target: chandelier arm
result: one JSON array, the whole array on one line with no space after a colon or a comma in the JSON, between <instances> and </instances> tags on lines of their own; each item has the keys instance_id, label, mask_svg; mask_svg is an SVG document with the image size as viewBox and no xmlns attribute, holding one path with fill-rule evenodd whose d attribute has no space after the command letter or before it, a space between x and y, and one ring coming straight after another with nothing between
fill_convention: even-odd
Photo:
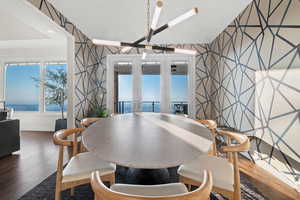
<instances>
[{"instance_id":1,"label":"chandelier arm","mask_svg":"<svg viewBox=\"0 0 300 200\"><path fill-rule=\"evenodd\" d=\"M198 8L194 8L181 15L167 23L161 26L155 30L151 32L152 36L153 36L169 28L171 28L176 25L184 21L197 14L198 14ZM146 40L148 36L145 36L133 42L134 44L138 44ZM125 48L121 50L122 52L126 52L130 50L130 48Z\"/></svg>"},{"instance_id":2,"label":"chandelier arm","mask_svg":"<svg viewBox=\"0 0 300 200\"><path fill-rule=\"evenodd\" d=\"M168 24L166 24L162 26L153 31L152 35L155 35L167 29L168 28ZM147 36L145 36L133 42L134 44L138 44L146 40L147 38Z\"/></svg>"},{"instance_id":3,"label":"chandelier arm","mask_svg":"<svg viewBox=\"0 0 300 200\"><path fill-rule=\"evenodd\" d=\"M158 22L161 12L163 5L163 1L161 0L157 0L155 10L153 15L152 22L149 32L147 36L147 42L150 42L154 31L155 30L158 23Z\"/></svg>"},{"instance_id":4,"label":"chandelier arm","mask_svg":"<svg viewBox=\"0 0 300 200\"><path fill-rule=\"evenodd\" d=\"M155 45L139 44L125 42L115 41L103 40L93 39L93 43L96 45L117 46L115 47L130 47L146 49L153 50L158 50L171 52L178 53L196 55L197 53L197 51L193 50L176 48L170 47L164 47Z\"/></svg>"},{"instance_id":5,"label":"chandelier arm","mask_svg":"<svg viewBox=\"0 0 300 200\"><path fill-rule=\"evenodd\" d=\"M184 49L177 48L171 47L165 47L154 45L138 44L133 43L129 43L121 42L121 46L124 47L132 47L145 49L154 50L158 50L170 52L185 54L196 55L197 53L198 52L194 50Z\"/></svg>"}]
</instances>

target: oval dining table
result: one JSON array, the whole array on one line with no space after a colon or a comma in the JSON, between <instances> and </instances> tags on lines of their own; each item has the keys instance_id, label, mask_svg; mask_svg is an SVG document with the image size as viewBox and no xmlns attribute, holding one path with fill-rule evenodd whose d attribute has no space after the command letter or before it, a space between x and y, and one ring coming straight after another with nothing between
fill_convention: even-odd
<instances>
[{"instance_id":1,"label":"oval dining table","mask_svg":"<svg viewBox=\"0 0 300 200\"><path fill-rule=\"evenodd\" d=\"M169 176L167 168L174 167L193 161L202 154L206 154L212 149L212 137L210 131L205 127L194 120L181 116L172 114L139 112L141 113L135 113L115 115L96 122L87 128L83 133L83 143L87 150L95 154L100 159L108 161L120 166L128 167L127 178L127 183L136 184L161 184L169 182Z\"/></svg>"}]
</instances>

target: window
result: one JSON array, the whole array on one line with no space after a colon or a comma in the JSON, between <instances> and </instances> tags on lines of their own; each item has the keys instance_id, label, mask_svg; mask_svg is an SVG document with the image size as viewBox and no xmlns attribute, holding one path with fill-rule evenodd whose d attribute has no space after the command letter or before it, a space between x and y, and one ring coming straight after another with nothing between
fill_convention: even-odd
<instances>
[{"instance_id":1,"label":"window","mask_svg":"<svg viewBox=\"0 0 300 200\"><path fill-rule=\"evenodd\" d=\"M141 55L111 55L107 56L107 66L106 74L107 78L106 83L106 87L107 91L106 102L107 109L113 112L121 112L117 109L116 109L118 102L123 97L131 97L125 99L131 101L132 109L125 109L125 103L124 106L124 112L157 112L183 114L187 114L190 118L195 118L196 103L195 72L195 57L190 55L170 54L148 54L144 60ZM119 75L119 79L116 78L116 63L130 64L130 70L127 71L131 75L121 80L120 72Z\"/></svg>"},{"instance_id":2,"label":"window","mask_svg":"<svg viewBox=\"0 0 300 200\"><path fill-rule=\"evenodd\" d=\"M12 108L16 111L39 111L39 96L40 94L38 85L34 79L40 79L40 68L39 64L8 64L6 70L6 87L5 91L6 101L7 106Z\"/></svg>"},{"instance_id":3,"label":"window","mask_svg":"<svg viewBox=\"0 0 300 200\"><path fill-rule=\"evenodd\" d=\"M52 91L46 86L51 85L51 87L63 88L66 93L67 73L67 65L63 63L49 63L44 65L37 63L26 63L24 64L10 64L6 65L6 71L5 98L7 107L13 108L16 111L36 111L59 112L61 111L60 106L56 104L52 101L50 101L53 96L53 89ZM64 111L67 111L67 102L65 99L63 107Z\"/></svg>"},{"instance_id":4,"label":"window","mask_svg":"<svg viewBox=\"0 0 300 200\"><path fill-rule=\"evenodd\" d=\"M116 89L115 93L115 112L120 113L129 113L133 112L132 99L133 101L132 94L133 87L132 80L132 63L120 62L115 66L114 72L115 76L115 85Z\"/></svg>"},{"instance_id":5,"label":"window","mask_svg":"<svg viewBox=\"0 0 300 200\"><path fill-rule=\"evenodd\" d=\"M156 62L144 62L142 66L142 74L143 72L142 81L142 106L141 108L142 112L160 112L160 63Z\"/></svg>"},{"instance_id":6,"label":"window","mask_svg":"<svg viewBox=\"0 0 300 200\"><path fill-rule=\"evenodd\" d=\"M65 91L66 91L66 87L67 79L66 80L67 72L67 68L66 64L50 64L50 63L45 65L46 73L45 77L45 81L52 86L56 87L57 88L61 88ZM62 111L61 110L60 106L54 103L53 102L53 90L49 89L49 87L45 86L45 111L56 112ZM67 109L67 102L65 99L63 107L64 113Z\"/></svg>"},{"instance_id":7,"label":"window","mask_svg":"<svg viewBox=\"0 0 300 200\"><path fill-rule=\"evenodd\" d=\"M172 113L181 114L188 114L188 77L187 73L188 65L185 63L178 62L171 65L171 109Z\"/></svg>"}]
</instances>

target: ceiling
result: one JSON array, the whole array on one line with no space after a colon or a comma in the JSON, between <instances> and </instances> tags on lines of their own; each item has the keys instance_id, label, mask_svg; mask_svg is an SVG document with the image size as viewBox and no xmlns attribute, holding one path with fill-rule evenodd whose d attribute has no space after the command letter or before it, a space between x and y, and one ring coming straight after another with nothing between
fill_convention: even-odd
<instances>
[{"instance_id":1,"label":"ceiling","mask_svg":"<svg viewBox=\"0 0 300 200\"><path fill-rule=\"evenodd\" d=\"M0 0L0 5L5 5L0 7L0 48L4 48L27 47L49 45L55 46L60 45L66 40L66 35L60 30L61 28L53 22L32 5L28 2L24 0L20 1L21 0Z\"/></svg>"},{"instance_id":2,"label":"ceiling","mask_svg":"<svg viewBox=\"0 0 300 200\"><path fill-rule=\"evenodd\" d=\"M5 40L3 41L10 40L22 40L43 39L48 39L49 37L34 28L23 22L17 18L9 12L0 9L1 10L0 15L0 26L4 31L0 31L0 40Z\"/></svg>"},{"instance_id":3,"label":"ceiling","mask_svg":"<svg viewBox=\"0 0 300 200\"><path fill-rule=\"evenodd\" d=\"M146 0L132 0L128 1L112 0L91 0L87 1L79 0L75 1L63 0L48 0L73 23L91 39L95 38L109 40L115 40L127 42L133 41L144 35L146 31ZM162 11L159 25L163 25L172 19L195 7L199 8L199 14L185 22L178 25L169 30L167 30L153 38L153 42L159 44L190 44L209 43L213 41L234 19L252 0L163 0L164 6ZM155 0L149 0L154 4ZM152 5L152 13L154 9Z\"/></svg>"}]
</instances>

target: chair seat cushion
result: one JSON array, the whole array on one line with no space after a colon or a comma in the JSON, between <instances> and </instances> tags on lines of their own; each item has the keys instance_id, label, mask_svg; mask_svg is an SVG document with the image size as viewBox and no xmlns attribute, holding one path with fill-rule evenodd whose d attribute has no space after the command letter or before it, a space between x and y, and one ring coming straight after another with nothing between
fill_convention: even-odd
<instances>
[{"instance_id":1,"label":"chair seat cushion","mask_svg":"<svg viewBox=\"0 0 300 200\"><path fill-rule=\"evenodd\" d=\"M96 170L100 172L101 176L107 174L114 173L116 169L115 165L106 161L104 161L100 159L93 154L89 152L83 152L85 153L80 153L75 156L71 158L69 162L63 171L63 178L62 182L67 182L85 179L90 177L91 173Z\"/></svg>"},{"instance_id":2,"label":"chair seat cushion","mask_svg":"<svg viewBox=\"0 0 300 200\"><path fill-rule=\"evenodd\" d=\"M178 168L178 174L184 177L200 182L203 180L203 170L207 169L212 171L213 179L213 183L214 187L231 191L234 191L234 172L232 163L228 162L228 160L226 159L214 156L206 155L202 155L196 160L192 162L182 165Z\"/></svg>"},{"instance_id":3,"label":"chair seat cushion","mask_svg":"<svg viewBox=\"0 0 300 200\"><path fill-rule=\"evenodd\" d=\"M181 183L170 183L172 184L152 185L137 185L119 184L115 184L111 186L111 190L118 192L132 195L143 196L165 196L183 194L188 192L188 191L185 185Z\"/></svg>"}]
</instances>

